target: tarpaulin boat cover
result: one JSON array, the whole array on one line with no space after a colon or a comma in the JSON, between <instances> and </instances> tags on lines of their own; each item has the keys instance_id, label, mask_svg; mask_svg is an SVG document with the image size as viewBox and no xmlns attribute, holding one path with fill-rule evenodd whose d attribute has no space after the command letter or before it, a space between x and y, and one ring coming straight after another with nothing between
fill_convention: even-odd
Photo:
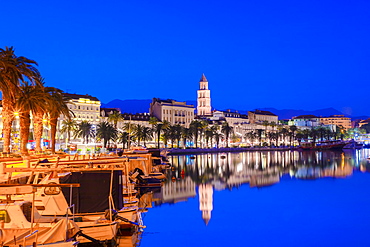
<instances>
[{"instance_id":1,"label":"tarpaulin boat cover","mask_svg":"<svg viewBox=\"0 0 370 247\"><path fill-rule=\"evenodd\" d=\"M80 229L73 221L65 219L61 219L56 223L51 225L51 227L39 227L35 226L32 231L37 231L37 233L31 234L31 229L14 228L10 228L0 229L0 240L3 245L1 246L18 246L23 245L25 236L26 238L25 244L31 246L33 242L37 242L37 244L46 244L51 243L62 242L76 234ZM66 231L68 223L68 234Z\"/></svg>"},{"instance_id":2,"label":"tarpaulin boat cover","mask_svg":"<svg viewBox=\"0 0 370 247\"><path fill-rule=\"evenodd\" d=\"M109 195L110 189L111 171L101 171L97 172L74 172L60 179L60 183L79 183L81 187L76 187L72 189L72 202L75 206L75 213L86 213L103 212L107 209L109 209ZM112 196L115 208L120 210L123 206L122 179L122 171L113 171ZM65 197L68 203L70 202L70 194L71 188L63 187L62 190Z\"/></svg>"}]
</instances>

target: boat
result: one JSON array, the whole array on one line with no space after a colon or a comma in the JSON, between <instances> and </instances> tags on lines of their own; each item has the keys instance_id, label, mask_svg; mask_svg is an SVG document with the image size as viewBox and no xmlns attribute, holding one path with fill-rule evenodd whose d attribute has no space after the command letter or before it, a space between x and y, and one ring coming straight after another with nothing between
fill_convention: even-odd
<instances>
[{"instance_id":1,"label":"boat","mask_svg":"<svg viewBox=\"0 0 370 247\"><path fill-rule=\"evenodd\" d=\"M154 173L155 176L145 175L145 173L139 168L135 168L132 175L131 174L130 179L134 181L135 185L135 187L161 187L162 185L162 179L157 178L160 177L157 173Z\"/></svg>"},{"instance_id":2,"label":"boat","mask_svg":"<svg viewBox=\"0 0 370 247\"><path fill-rule=\"evenodd\" d=\"M76 246L76 241L69 242L66 240L75 237L81 231L80 227L74 222L67 217L45 217L40 215L37 210L34 209L33 202L25 201L20 201L16 202L10 201L0 203L0 240L1 246L41 246L45 245L62 246ZM0 194L10 196L15 194L19 195L24 194L31 194L35 192L36 188L30 185L28 186L22 186L0 187Z\"/></svg>"},{"instance_id":3,"label":"boat","mask_svg":"<svg viewBox=\"0 0 370 247\"><path fill-rule=\"evenodd\" d=\"M130 149L125 149L123 153L131 153L142 154L147 153L150 151L146 148L141 146L131 146Z\"/></svg>"},{"instance_id":4,"label":"boat","mask_svg":"<svg viewBox=\"0 0 370 247\"><path fill-rule=\"evenodd\" d=\"M349 143L342 148L345 149L359 149L363 148L364 144L362 143L360 143L354 140L352 140L348 142Z\"/></svg>"},{"instance_id":5,"label":"boat","mask_svg":"<svg viewBox=\"0 0 370 247\"><path fill-rule=\"evenodd\" d=\"M341 150L349 143L344 141L338 140L332 140L334 141L328 141L315 142L310 142L300 143L302 144L298 147L302 150Z\"/></svg>"}]
</instances>

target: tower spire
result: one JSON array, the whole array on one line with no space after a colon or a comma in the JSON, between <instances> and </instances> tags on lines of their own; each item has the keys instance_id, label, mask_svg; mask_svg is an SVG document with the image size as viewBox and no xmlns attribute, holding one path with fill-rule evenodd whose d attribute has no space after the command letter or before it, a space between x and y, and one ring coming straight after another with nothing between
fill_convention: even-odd
<instances>
[{"instance_id":1,"label":"tower spire","mask_svg":"<svg viewBox=\"0 0 370 247\"><path fill-rule=\"evenodd\" d=\"M203 72L201 79L200 78L200 82L208 82L206 77L205 76Z\"/></svg>"},{"instance_id":2,"label":"tower spire","mask_svg":"<svg viewBox=\"0 0 370 247\"><path fill-rule=\"evenodd\" d=\"M208 88L208 81L204 74L204 72L199 82L200 86L200 89L196 92L198 93L197 104L197 114L202 116L207 115L211 115L211 104L210 91Z\"/></svg>"}]
</instances>

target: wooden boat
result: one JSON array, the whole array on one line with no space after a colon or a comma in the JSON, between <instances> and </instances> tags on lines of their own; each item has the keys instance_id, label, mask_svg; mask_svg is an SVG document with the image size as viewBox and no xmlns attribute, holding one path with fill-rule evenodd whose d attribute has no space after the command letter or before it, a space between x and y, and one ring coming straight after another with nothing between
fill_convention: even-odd
<instances>
[{"instance_id":1,"label":"wooden boat","mask_svg":"<svg viewBox=\"0 0 370 247\"><path fill-rule=\"evenodd\" d=\"M22 201L20 202L8 202L0 204L0 243L4 246L14 246L27 245L31 246L34 244L37 246L41 246L46 244L58 246L76 246L75 242L66 243L68 239L76 235L81 230L75 222L67 218L45 217L41 216L32 206L32 202ZM32 186L15 186L11 187L0 187L0 195L27 194L34 193L36 189Z\"/></svg>"},{"instance_id":2,"label":"wooden boat","mask_svg":"<svg viewBox=\"0 0 370 247\"><path fill-rule=\"evenodd\" d=\"M359 149L363 148L364 144L362 143L357 142L354 140L352 140L347 143L349 144L347 144L342 148L345 149Z\"/></svg>"},{"instance_id":3,"label":"wooden boat","mask_svg":"<svg viewBox=\"0 0 370 247\"><path fill-rule=\"evenodd\" d=\"M342 141L322 141L324 142L320 142L312 143L314 142L301 143L300 148L302 150L342 150L344 146L345 146L349 143Z\"/></svg>"}]
</instances>

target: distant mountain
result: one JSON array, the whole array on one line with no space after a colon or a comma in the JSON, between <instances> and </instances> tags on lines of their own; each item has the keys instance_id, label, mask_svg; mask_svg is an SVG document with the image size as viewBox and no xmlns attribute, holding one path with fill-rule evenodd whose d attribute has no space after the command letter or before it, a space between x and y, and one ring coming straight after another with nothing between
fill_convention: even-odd
<instances>
[{"instance_id":1,"label":"distant mountain","mask_svg":"<svg viewBox=\"0 0 370 247\"><path fill-rule=\"evenodd\" d=\"M264 110L269 111L279 116L279 119L290 119L293 117L303 115L314 115L320 117L320 116L325 117L333 115L343 115L343 113L333 108L328 108L311 111L304 110L300 110L288 109L278 110L274 108L262 108L259 110Z\"/></svg>"},{"instance_id":2,"label":"distant mountain","mask_svg":"<svg viewBox=\"0 0 370 247\"><path fill-rule=\"evenodd\" d=\"M131 113L135 114L136 113L140 113L149 112L150 103L153 101L150 99L139 100L135 99L129 100L124 100L116 99L111 101L106 104L102 104L102 106L100 107L107 108L120 108L122 114L123 113Z\"/></svg>"},{"instance_id":3,"label":"distant mountain","mask_svg":"<svg viewBox=\"0 0 370 247\"><path fill-rule=\"evenodd\" d=\"M342 115L343 115L343 113L333 108L329 108L311 111L302 110L288 109L279 110L274 108L256 108L259 110L269 111L277 115L278 116L280 120L285 119L290 119L293 117L303 115L314 115L319 117L321 116ZM238 110L238 112L243 114L247 114L249 112L246 110ZM234 109L230 109L231 111L235 111ZM249 110L252 111L256 109L254 109Z\"/></svg>"},{"instance_id":4,"label":"distant mountain","mask_svg":"<svg viewBox=\"0 0 370 247\"><path fill-rule=\"evenodd\" d=\"M139 100L138 99L124 100L116 99L111 101L106 104L102 104L102 108L120 108L122 113L140 113L149 112L149 108L152 101L151 99L147 99ZM301 115L314 115L319 117L322 116L324 117L334 115L343 115L343 113L333 108L328 108L311 111L304 110L286 109L280 110L273 108L257 108L260 110L264 110L269 111L279 116L279 119L290 119L293 117ZM185 102L189 105L194 105L195 108L198 101L189 100ZM370 116L360 116L358 117L351 117L353 120L358 119L366 119ZM237 111L243 114L247 114L248 110L239 110ZM231 111L235 111L235 109L231 109Z\"/></svg>"}]
</instances>

